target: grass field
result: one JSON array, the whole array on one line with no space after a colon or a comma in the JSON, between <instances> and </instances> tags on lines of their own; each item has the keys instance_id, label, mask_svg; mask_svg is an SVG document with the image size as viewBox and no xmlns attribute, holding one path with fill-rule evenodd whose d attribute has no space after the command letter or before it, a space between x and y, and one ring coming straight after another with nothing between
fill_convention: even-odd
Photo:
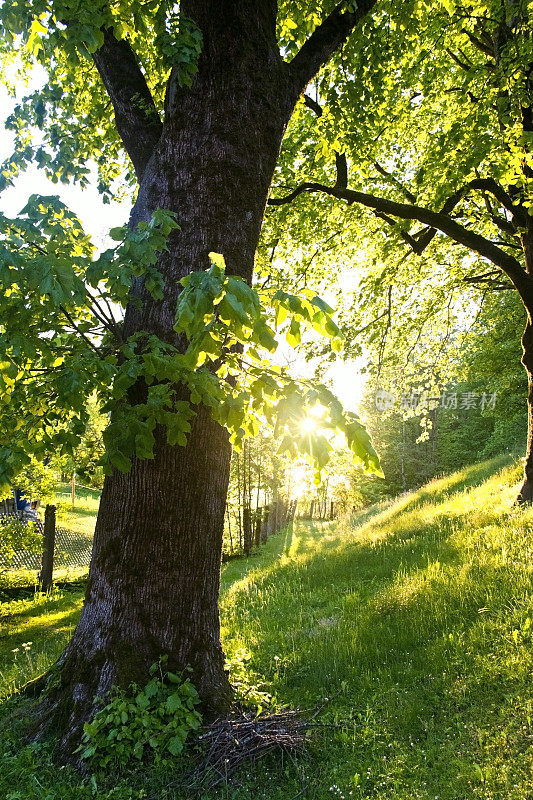
<instances>
[{"instance_id":1,"label":"grass field","mask_svg":"<svg viewBox=\"0 0 533 800\"><path fill-rule=\"evenodd\" d=\"M95 523L99 505L99 494L95 490L92 495L88 493L84 494L78 494L75 499L75 504L72 508L70 497L64 493L58 493L56 496L57 514L58 525L70 531L92 536L94 532Z\"/></svg>"},{"instance_id":2,"label":"grass field","mask_svg":"<svg viewBox=\"0 0 533 800\"><path fill-rule=\"evenodd\" d=\"M355 798L361 800L531 800L533 796L532 587L533 511L513 508L518 471L501 460L482 464L433 482L416 492L373 508L345 522L316 525L298 523L293 530L271 538L260 554L246 560L228 562L223 569L221 602L224 645L236 684L270 694L275 704L321 711L304 757L267 760L244 771L233 784L202 796L204 800ZM181 798L181 794L163 790L173 775L153 772L94 782L53 766L48 747L20 744L29 701L7 698L20 684L41 672L57 657L71 633L81 606L81 593L59 593L1 604L0 710L0 798L38 800Z\"/></svg>"}]
</instances>

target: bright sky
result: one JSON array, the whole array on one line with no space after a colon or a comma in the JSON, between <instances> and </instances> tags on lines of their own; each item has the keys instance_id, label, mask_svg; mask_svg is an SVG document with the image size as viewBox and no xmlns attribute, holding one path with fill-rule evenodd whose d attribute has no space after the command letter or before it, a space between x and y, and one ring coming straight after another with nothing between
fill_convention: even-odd
<instances>
[{"instance_id":1,"label":"bright sky","mask_svg":"<svg viewBox=\"0 0 533 800\"><path fill-rule=\"evenodd\" d=\"M104 204L96 188L96 182L83 189L75 185L54 184L46 179L43 172L36 167L31 167L16 180L14 185L0 194L0 211L11 216L18 214L31 194L58 195L61 199L81 220L87 233L91 234L96 247L103 247L108 229L125 223L129 215L129 204L125 203ZM332 383L333 390L348 410L357 411L366 378L359 372L364 360L344 362L339 359L327 371L325 378ZM11 154L13 147L12 135L2 128L0 132L0 163ZM3 121L13 109L13 101L4 88L0 86L0 115ZM298 358L293 361L294 373L305 377L311 377L314 371L313 366ZM29 91L24 86L21 90L21 96Z\"/></svg>"}]
</instances>

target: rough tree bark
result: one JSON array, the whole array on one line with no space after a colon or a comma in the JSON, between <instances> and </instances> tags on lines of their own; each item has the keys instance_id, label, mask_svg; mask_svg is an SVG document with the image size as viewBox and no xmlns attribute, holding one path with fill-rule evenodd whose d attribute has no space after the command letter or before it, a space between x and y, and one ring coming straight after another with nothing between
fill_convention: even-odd
<instances>
[{"instance_id":1,"label":"rough tree bark","mask_svg":"<svg viewBox=\"0 0 533 800\"><path fill-rule=\"evenodd\" d=\"M277 7L275 0L223 0L182 0L181 11L201 28L204 43L193 87L181 88L172 72L167 86L164 123L159 119L131 46L106 32L104 45L93 58L113 103L118 130L139 177L139 191L130 224L149 219L156 207L175 211L180 228L172 234L158 266L165 279L165 299L157 303L136 284L131 290L142 298L142 308L131 306L126 311L125 334L144 329L174 342L173 323L180 278L191 271L206 268L210 250L224 254L228 271L251 281L263 214L284 131L297 99L320 66L342 42L374 2L361 3L355 14L336 9L308 40L290 65L281 60L275 34ZM60 735L62 754L68 757L78 743L83 722L95 712L95 697L104 695L113 686L146 681L149 667L164 652L172 669L193 668L192 678L208 712L227 709L232 698L219 637L218 596L223 526L231 449L225 431L200 407L185 447L170 447L159 430L154 460L135 460L129 474L114 473L106 478L97 522L87 590L81 619L42 700L40 736L51 729ZM142 96L144 112L134 98Z\"/></svg>"},{"instance_id":2,"label":"rough tree bark","mask_svg":"<svg viewBox=\"0 0 533 800\"><path fill-rule=\"evenodd\" d=\"M523 350L522 361L527 373L528 379L528 395L527 399L528 419L528 429L526 453L524 464L524 479L520 489L517 501L519 505L527 504L533 502L533 321L528 313L528 318L522 339L522 346Z\"/></svg>"}]
</instances>

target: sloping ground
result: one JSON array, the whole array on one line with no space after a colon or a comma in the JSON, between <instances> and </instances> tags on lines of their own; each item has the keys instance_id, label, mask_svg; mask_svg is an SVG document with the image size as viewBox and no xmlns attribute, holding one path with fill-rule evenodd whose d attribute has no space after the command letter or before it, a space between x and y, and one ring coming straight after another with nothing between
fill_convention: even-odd
<instances>
[{"instance_id":1,"label":"sloping ground","mask_svg":"<svg viewBox=\"0 0 533 800\"><path fill-rule=\"evenodd\" d=\"M343 522L313 526L301 523L289 532L272 538L261 553L249 560L229 562L223 570L222 615L224 640L234 680L243 695L265 706L264 692L273 695L277 703L312 709L324 708L314 723L306 757L265 762L244 771L237 783L202 798L312 799L343 798L390 800L531 800L533 793L531 746L533 741L532 642L533 621L532 588L533 511L513 508L518 471L493 460L435 482L416 492ZM110 789L52 767L47 750L22 748L11 723L0 733L0 798L136 800L141 797L178 798L182 795L163 791L169 776L148 773ZM4 697L18 683L17 670L24 662L23 681L40 671L60 650L77 615L81 597L59 593L51 597L4 604L0 645L0 686ZM2 716L23 711L23 705L6 702ZM29 652L21 646L31 640Z\"/></svg>"},{"instance_id":2,"label":"sloping ground","mask_svg":"<svg viewBox=\"0 0 533 800\"><path fill-rule=\"evenodd\" d=\"M532 642L533 621L532 590L533 512L513 508L518 472L508 468L497 472L493 461L437 481L360 519L315 530L297 526L285 553L278 560L234 583L223 599L225 644L228 653L247 654L249 667L267 678L267 687L281 702L313 708L333 697L320 719L342 727L325 729L307 768L308 796L315 798L335 797L460 800L472 798L533 799L531 745L533 741ZM256 797L291 797L268 789Z\"/></svg>"}]
</instances>

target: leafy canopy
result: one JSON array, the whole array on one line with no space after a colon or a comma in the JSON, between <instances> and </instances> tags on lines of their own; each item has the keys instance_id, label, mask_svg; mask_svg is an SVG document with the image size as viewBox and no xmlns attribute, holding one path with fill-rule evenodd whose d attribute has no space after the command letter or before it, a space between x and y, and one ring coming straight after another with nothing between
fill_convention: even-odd
<instances>
[{"instance_id":1,"label":"leafy canopy","mask_svg":"<svg viewBox=\"0 0 533 800\"><path fill-rule=\"evenodd\" d=\"M117 245L97 255L78 219L55 198L32 197L18 219L0 216L0 319L0 422L3 444L0 450L1 482L4 489L33 458L44 459L51 453L72 452L79 444L88 420L87 399L95 393L111 421L104 434L106 469L130 470L132 458L153 458L156 426L164 426L168 444L185 446L197 405L207 405L214 418L229 429L233 443L238 447L245 435L255 435L265 419L284 433L283 450L309 453L319 469L328 461L332 433L342 432L357 461L367 470L379 473L379 464L366 431L355 415L346 412L327 388L291 378L287 370L264 358L278 348L274 326L283 327L289 344L298 345L305 325L330 339L335 350L341 347L340 331L331 316L332 309L310 291L299 297L280 290L272 293L249 287L240 277L226 275L223 256L211 253L211 268L186 275L176 309L174 330L178 336L171 342L140 330L124 340L120 312L130 300L129 288L134 277L141 277L152 298L163 298L164 283L155 265L170 232L178 226L173 214L158 209L149 223L140 223L135 231L123 226L110 232ZM312 436L302 434L302 420L318 402L329 410L321 431Z\"/></svg>"},{"instance_id":2,"label":"leafy canopy","mask_svg":"<svg viewBox=\"0 0 533 800\"><path fill-rule=\"evenodd\" d=\"M423 2L379 6L345 48L342 61L333 60L306 92L314 103L301 104L288 127L272 195L279 197L308 180L334 187L338 177L335 153L344 154L349 187L388 200L440 211L448 199L472 181L489 178L511 197L518 213L515 218L491 192L476 190L464 194L450 212L452 219L500 248L523 266L522 240L532 208L533 166L531 111L531 73L533 62L531 3L523 1L509 3L427 0ZM408 382L423 362L434 375L446 371L447 342L461 340L481 304L488 302L489 292L513 287L496 267L437 231L422 252L412 252L409 240L420 244L429 229L419 223L351 205L329 196L301 194L294 202L270 209L263 232L262 250L266 255L275 243L280 267L288 257L293 259L293 285L330 285L344 265L352 291L337 290L338 321L347 339L345 354L360 356L364 348L376 373L389 355L396 383ZM514 329L524 322L518 304ZM495 316L503 312L496 301L490 306ZM291 277L285 277L285 285L291 290ZM384 57L374 58L378 48Z\"/></svg>"},{"instance_id":3,"label":"leafy canopy","mask_svg":"<svg viewBox=\"0 0 533 800\"><path fill-rule=\"evenodd\" d=\"M266 355L277 350L276 328L293 347L300 347L304 330L312 329L329 340L333 353L341 350L342 338L329 308L314 292L257 289L226 273L223 257L213 254L211 267L184 278L173 330L165 340L143 330L124 338L122 320L133 280L138 278L155 301L163 299L166 290L156 262L178 220L162 209L132 231L121 227L110 232L117 245L98 254L78 219L55 197L32 197L18 217L0 216L0 389L0 484L4 487L33 459L74 451L88 422L86 399L94 395L111 420L105 434L105 469L129 470L133 458L153 458L157 427L163 427L168 444L184 446L197 406L203 403L228 430L237 448L245 435L253 435L265 419L276 426L286 452L307 452L320 469L326 462L336 433L340 432L364 469L379 473L378 458L357 415L347 413L327 388L296 380ZM134 106L146 120L158 122L164 110L164 88L172 68L182 88L192 84L203 39L196 24L182 15L178 6L156 0L85 3L81 0L8 0L0 10L3 37L0 53L3 75L15 95L15 80L46 72L46 83L20 100L7 122L16 146L1 170L0 189L8 187L29 163L37 164L53 182L88 183L94 164L103 200L133 187L136 179L112 118L109 98L93 62L109 36L128 43L140 64L154 103L139 95ZM336 4L327 1L314 4L280 2L276 21L280 50L290 57ZM316 433L302 432L302 419L318 403L328 411Z\"/></svg>"}]
</instances>

